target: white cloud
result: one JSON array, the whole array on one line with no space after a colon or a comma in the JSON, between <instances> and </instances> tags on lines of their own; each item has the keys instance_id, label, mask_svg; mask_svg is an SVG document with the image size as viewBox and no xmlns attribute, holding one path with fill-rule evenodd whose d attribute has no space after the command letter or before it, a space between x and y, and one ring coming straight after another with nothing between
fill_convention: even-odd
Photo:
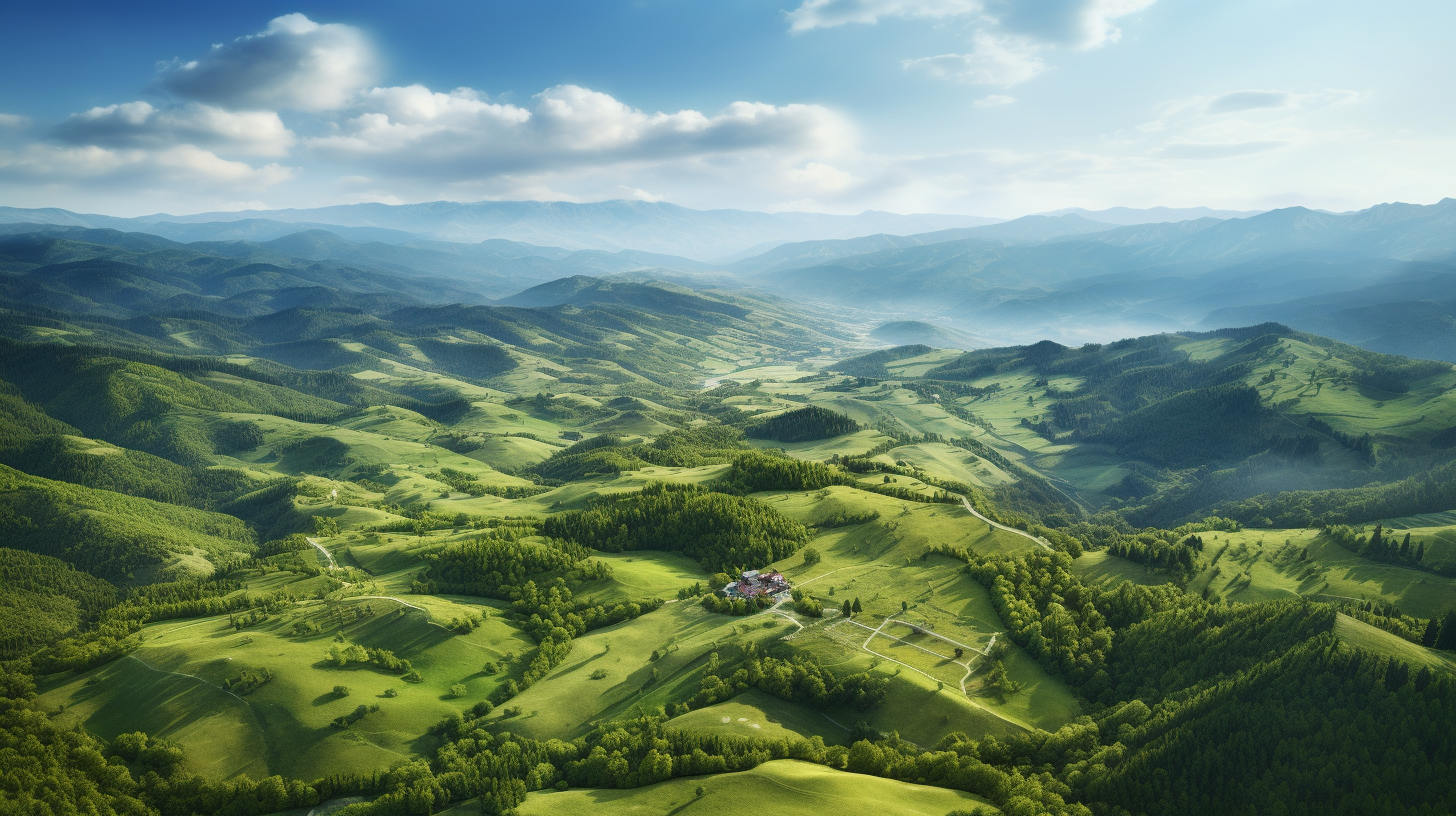
<instances>
[{"instance_id":1,"label":"white cloud","mask_svg":"<svg viewBox=\"0 0 1456 816\"><path fill-rule=\"evenodd\" d=\"M5 113L0 113L0 128L19 130L27 128L31 123L30 118L21 115Z\"/></svg>"},{"instance_id":2,"label":"white cloud","mask_svg":"<svg viewBox=\"0 0 1456 816\"><path fill-rule=\"evenodd\" d=\"M966 54L948 54L902 61L902 68L923 71L933 77L962 83L1009 87L1026 81L1047 70L1048 66L1038 56L1039 47L1025 39L1002 37L979 31L973 37L974 50Z\"/></svg>"},{"instance_id":3,"label":"white cloud","mask_svg":"<svg viewBox=\"0 0 1456 816\"><path fill-rule=\"evenodd\" d=\"M310 111L330 110L345 106L356 91L370 84L379 70L373 48L359 29L341 24L319 24L296 12L273 19L263 32L216 45L202 58L186 62L175 61L162 69L161 82L164 88L180 97L235 109L292 109Z\"/></svg>"},{"instance_id":4,"label":"white cloud","mask_svg":"<svg viewBox=\"0 0 1456 816\"><path fill-rule=\"evenodd\" d=\"M158 150L131 148L114 149L100 146L61 146L37 143L14 152L0 152L0 178L60 184L83 182L88 185L134 185L154 189L176 184L206 184L238 189L256 189L269 187L294 177L294 169L275 164L255 167L244 162L227 160L193 145L178 145Z\"/></svg>"},{"instance_id":5,"label":"white cloud","mask_svg":"<svg viewBox=\"0 0 1456 816\"><path fill-rule=\"evenodd\" d=\"M1237 157L1320 141L1328 133L1320 115L1323 110L1360 100L1363 95L1356 91L1339 90L1305 93L1275 89L1250 89L1171 100L1157 107L1158 118L1117 134L1106 141L1109 145L1141 150L1157 158L1211 160Z\"/></svg>"},{"instance_id":6,"label":"white cloud","mask_svg":"<svg viewBox=\"0 0 1456 816\"><path fill-rule=\"evenodd\" d=\"M932 77L967 84L980 84L1007 87L1027 81L1049 69L1041 53L1059 48L1092 49L1121 39L1121 31L1113 21L1153 5L1157 0L805 0L788 15L793 33L854 23L873 24L884 18L966 18L974 27L971 51L901 60L903 69L920 70Z\"/></svg>"},{"instance_id":7,"label":"white cloud","mask_svg":"<svg viewBox=\"0 0 1456 816\"><path fill-rule=\"evenodd\" d=\"M937 18L979 13L983 4L977 0L805 0L798 8L786 14L791 24L791 31L800 32L817 28L832 27L851 23L874 24L882 17Z\"/></svg>"},{"instance_id":8,"label":"white cloud","mask_svg":"<svg viewBox=\"0 0 1456 816\"><path fill-rule=\"evenodd\" d=\"M375 88L360 94L357 115L339 125L336 132L308 140L309 148L328 158L364 163L377 175L419 175L468 180L509 173L555 171L573 167L606 166L627 162L648 164L757 151L780 157L795 157L813 153L831 153L844 147L854 138L849 125L839 116L820 106L735 102L713 117L695 110L649 113L630 107L609 95L573 85L561 85L536 94L530 107L488 102L469 88L439 94L421 86Z\"/></svg>"},{"instance_id":9,"label":"white cloud","mask_svg":"<svg viewBox=\"0 0 1456 816\"><path fill-rule=\"evenodd\" d=\"M992 94L972 102L972 106L982 108L1003 106L1011 104L1015 102L1015 98L1008 95L1000 95Z\"/></svg>"},{"instance_id":10,"label":"white cloud","mask_svg":"<svg viewBox=\"0 0 1456 816\"><path fill-rule=\"evenodd\" d=\"M197 103L190 103L160 110L144 100L95 108L72 116L56 129L56 136L66 143L110 147L163 147L183 143L228 150L249 155L278 156L285 155L295 142L294 134L286 128L277 113L269 111L249 111L235 112Z\"/></svg>"},{"instance_id":11,"label":"white cloud","mask_svg":"<svg viewBox=\"0 0 1456 816\"><path fill-rule=\"evenodd\" d=\"M786 174L787 178L799 188L807 192L824 193L838 192L848 188L857 181L852 174L828 164L810 161L801 168L793 168Z\"/></svg>"}]
</instances>

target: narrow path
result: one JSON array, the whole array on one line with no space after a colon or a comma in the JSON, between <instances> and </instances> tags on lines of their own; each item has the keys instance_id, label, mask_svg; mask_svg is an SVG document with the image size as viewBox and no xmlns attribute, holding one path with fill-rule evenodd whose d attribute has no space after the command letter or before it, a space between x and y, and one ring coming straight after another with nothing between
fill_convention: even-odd
<instances>
[{"instance_id":1,"label":"narrow path","mask_svg":"<svg viewBox=\"0 0 1456 816\"><path fill-rule=\"evenodd\" d=\"M395 597L389 596L364 595L362 596L350 596L337 599L342 602L347 601L370 599L378 599L394 601L406 607L425 613L428 618L429 614L428 610Z\"/></svg>"},{"instance_id":2,"label":"narrow path","mask_svg":"<svg viewBox=\"0 0 1456 816\"><path fill-rule=\"evenodd\" d=\"M901 642L932 655L944 658L945 656L894 635L882 631L884 624L878 629L874 629L848 618L849 623L872 631L871 638L877 635ZM988 652L953 640L927 629L922 629L921 634L940 640L967 651L984 654ZM896 621L903 625L914 626L902 621Z\"/></svg>"},{"instance_id":3,"label":"narrow path","mask_svg":"<svg viewBox=\"0 0 1456 816\"><path fill-rule=\"evenodd\" d=\"M960 680L960 687L963 693L968 697L970 696L966 688L966 682L971 676L974 670L972 663L974 658L964 663L966 671ZM993 634L984 652L979 652L983 659L987 658L992 647L994 646L998 634Z\"/></svg>"},{"instance_id":4,"label":"narrow path","mask_svg":"<svg viewBox=\"0 0 1456 816\"><path fill-rule=\"evenodd\" d=\"M181 677L189 678L215 689L230 695L247 705L249 705L248 701L230 690L214 684L202 678L195 675L161 669L145 662L134 654L129 654L124 657L134 660L149 669L155 672L168 674Z\"/></svg>"},{"instance_id":5,"label":"narrow path","mask_svg":"<svg viewBox=\"0 0 1456 816\"><path fill-rule=\"evenodd\" d=\"M306 541L319 551L326 559L330 570L336 570L339 568L332 554L325 548L314 538L306 537Z\"/></svg>"},{"instance_id":6,"label":"narrow path","mask_svg":"<svg viewBox=\"0 0 1456 816\"><path fill-rule=\"evenodd\" d=\"M1021 530L1001 524L990 519L978 512L970 503L967 498L962 497L962 503L965 509L974 516L986 522L993 527L1028 539L1050 552L1056 551L1047 541Z\"/></svg>"},{"instance_id":7,"label":"narrow path","mask_svg":"<svg viewBox=\"0 0 1456 816\"><path fill-rule=\"evenodd\" d=\"M852 569L892 568L889 564L869 564L867 565L853 565L832 570L820 575L797 584L798 587L802 587L841 571Z\"/></svg>"}]
</instances>

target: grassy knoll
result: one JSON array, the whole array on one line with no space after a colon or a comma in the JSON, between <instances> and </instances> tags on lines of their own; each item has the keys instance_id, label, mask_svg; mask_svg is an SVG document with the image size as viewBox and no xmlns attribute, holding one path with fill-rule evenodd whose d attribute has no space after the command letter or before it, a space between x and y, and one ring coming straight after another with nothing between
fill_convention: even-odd
<instances>
[{"instance_id":1,"label":"grassy knoll","mask_svg":"<svg viewBox=\"0 0 1456 816\"><path fill-rule=\"evenodd\" d=\"M1154 585L1168 582L1168 577L1165 572L1154 571L1140 564L1112 555L1105 551L1087 551L1073 562L1073 570L1085 583L1114 585L1128 580L1143 585Z\"/></svg>"},{"instance_id":2,"label":"grassy knoll","mask_svg":"<svg viewBox=\"0 0 1456 816\"><path fill-rule=\"evenodd\" d=\"M549 420L531 415L513 407L494 402L474 402L472 410L453 425L451 429L462 432L480 432L498 434L526 432L547 439L557 439L566 426Z\"/></svg>"},{"instance_id":3,"label":"grassy knoll","mask_svg":"<svg viewBox=\"0 0 1456 816\"><path fill-rule=\"evenodd\" d=\"M493 436L488 438L481 447L466 454L469 458L476 459L498 469L524 469L547 459L560 448L531 438L517 437Z\"/></svg>"},{"instance_id":4,"label":"grassy knoll","mask_svg":"<svg viewBox=\"0 0 1456 816\"><path fill-rule=\"evenodd\" d=\"M639 600L656 597L667 599L674 598L678 590L699 583L706 587L709 576L697 562L679 554L653 551L634 551L625 553L596 553L593 557L610 565L612 569L612 577L604 582L593 582L585 585L576 593L576 597L598 603Z\"/></svg>"},{"instance_id":5,"label":"grassy knoll","mask_svg":"<svg viewBox=\"0 0 1456 816\"><path fill-rule=\"evenodd\" d=\"M1338 614L1334 626L1335 635L1351 645L1379 654L1400 659L1416 667L1427 666L1434 670L1456 673L1456 654L1424 647L1343 614Z\"/></svg>"},{"instance_id":6,"label":"grassy knoll","mask_svg":"<svg viewBox=\"0 0 1456 816\"><path fill-rule=\"evenodd\" d=\"M484 674L484 662L525 655L534 644L514 627L494 617L468 635L455 635L395 600L361 600L301 606L261 624L236 632L225 616L155 624L145 628L146 644L132 656L43 688L46 704L66 706L63 716L106 738L138 729L179 742L200 772L257 776L279 773L310 779L333 772L387 767L400 759L423 755L431 746L420 736L438 720L490 694L506 677L506 673ZM324 659L336 636L365 647L387 649L412 662L425 679L420 683L405 683L400 676L353 664L338 669ZM271 670L274 679L240 698L222 689L224 681L236 679L246 670ZM381 709L345 730L334 728L330 721L362 705L378 704ZM313 623L323 631L303 636L291 634L294 623ZM349 609L368 604L375 614L349 622ZM463 698L451 699L448 689L458 682L468 688ZM351 688L345 698L333 693L336 684ZM397 697L382 696L392 688Z\"/></svg>"},{"instance_id":7,"label":"grassy knoll","mask_svg":"<svg viewBox=\"0 0 1456 816\"><path fill-rule=\"evenodd\" d=\"M819 736L829 744L844 744L850 732L819 712L778 698L755 689L751 689L730 700L683 714L669 721L669 726L693 732L766 738L770 739Z\"/></svg>"},{"instance_id":8,"label":"grassy knoll","mask_svg":"<svg viewBox=\"0 0 1456 816\"><path fill-rule=\"evenodd\" d=\"M823 461L835 454L843 456L862 454L890 439L877 431L863 430L857 432L827 439L793 443L786 443L769 440L747 440L758 447L783 449L792 458L814 461Z\"/></svg>"},{"instance_id":9,"label":"grassy knoll","mask_svg":"<svg viewBox=\"0 0 1456 816\"><path fill-rule=\"evenodd\" d=\"M775 616L735 618L709 613L693 602L675 603L631 621L598 630L574 640L570 656L542 681L514 698L508 706L498 710L494 720L503 728L540 739L573 737L588 730L592 721L629 716L690 697L696 692L705 660L719 645L741 644L750 639L767 642L791 630L789 623ZM605 676L592 678L599 669ZM520 710L512 717L508 709Z\"/></svg>"},{"instance_id":10,"label":"grassy knoll","mask_svg":"<svg viewBox=\"0 0 1456 816\"><path fill-rule=\"evenodd\" d=\"M1197 592L1208 586L1214 592L1233 601L1249 602L1275 599L1296 594L1317 598L1383 599L1398 605L1404 612L1424 619L1456 607L1456 580L1363 558L1335 544L1315 530L1246 530L1235 533L1220 533L1208 540L1203 558L1214 563L1196 576L1189 586Z\"/></svg>"},{"instance_id":11,"label":"grassy knoll","mask_svg":"<svg viewBox=\"0 0 1456 816\"><path fill-rule=\"evenodd\" d=\"M480 461L412 438L428 430L400 417L412 413L395 408L363 416L360 428L300 422L270 415L248 414L217 414L221 421L250 421L261 430L265 441L254 449L217 457L218 462L281 475L356 472L361 468L384 467L388 472L370 478L391 488L390 501L418 500L416 494L447 487L422 475L448 467L475 476L482 484L502 486L529 486L528 481L498 472ZM397 426L404 437L388 432ZM370 422L376 422L380 433L369 426Z\"/></svg>"},{"instance_id":12,"label":"grassy knoll","mask_svg":"<svg viewBox=\"0 0 1456 816\"><path fill-rule=\"evenodd\" d=\"M961 448L941 443L928 443L896 447L882 457L892 462L901 461L920 468L933 477L984 487L990 487L1014 481L1014 477L995 464Z\"/></svg>"},{"instance_id":13,"label":"grassy knoll","mask_svg":"<svg viewBox=\"0 0 1456 816\"><path fill-rule=\"evenodd\" d=\"M592 500L601 496L635 491L652 481L680 483L700 483L719 478L727 472L729 464L716 464L692 468L655 466L613 475L592 476L572 482L550 491L521 499L503 499L490 496L472 497L456 493L447 499L438 499L432 502L432 509L442 512L461 512L492 516L540 516L559 511L582 509Z\"/></svg>"},{"instance_id":14,"label":"grassy knoll","mask_svg":"<svg viewBox=\"0 0 1456 816\"><path fill-rule=\"evenodd\" d=\"M808 580L840 567L860 565L876 560L901 566L920 558L928 545L943 544L967 548L982 554L1023 552L1035 546L1024 537L991 528L971 515L960 505L913 502L836 485L824 491L782 494L758 494L760 498L780 512L809 524L824 523L827 515L822 507L828 506L847 514L879 514L870 523L824 529L811 545L821 552L823 560L814 568L790 575L796 581ZM911 487L920 483L907 477L896 477L896 486ZM790 557L779 568L793 569L798 558Z\"/></svg>"},{"instance_id":15,"label":"grassy knoll","mask_svg":"<svg viewBox=\"0 0 1456 816\"><path fill-rule=\"evenodd\" d=\"M865 776L792 760L776 760L745 772L680 779L632 790L577 790L554 793L532 793L517 812L525 816L550 816L589 813L611 816L618 814L717 814L740 811L746 802L771 803L772 812L786 816L862 813L871 802L874 812L883 816L941 816L953 810L971 811L979 807L994 811L983 799L961 792Z\"/></svg>"}]
</instances>

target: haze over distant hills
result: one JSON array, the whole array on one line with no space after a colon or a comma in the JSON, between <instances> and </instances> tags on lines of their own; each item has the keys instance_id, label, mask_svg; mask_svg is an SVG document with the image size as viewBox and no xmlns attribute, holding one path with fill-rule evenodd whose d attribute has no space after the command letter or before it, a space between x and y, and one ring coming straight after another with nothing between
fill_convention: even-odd
<instances>
[{"instance_id":1,"label":"haze over distant hills","mask_svg":"<svg viewBox=\"0 0 1456 816\"><path fill-rule=\"evenodd\" d=\"M731 210L697 211L666 202L616 201L588 203L515 201L461 203L442 201L408 205L356 204L318 208L205 213L181 216L160 214L127 219L78 214L63 210L20 210L0 207L0 222L28 222L143 230L183 240L266 239L287 233L276 223L335 226L371 232L357 234L360 238L400 243L415 237L469 243L496 238L576 249L622 250L633 249L710 260L781 242L852 237L875 233L907 234L996 223L1002 219L971 216L923 214L909 215L870 211L851 216L795 212L766 213ZM241 228L231 222L256 222Z\"/></svg>"},{"instance_id":2,"label":"haze over distant hills","mask_svg":"<svg viewBox=\"0 0 1456 816\"><path fill-rule=\"evenodd\" d=\"M571 291L570 303L619 299L626 290L587 286L581 277L620 276L624 282L667 282L691 288L757 289L796 299L852 308L886 321L923 320L958 332L964 346L1055 339L1067 342L1104 341L1131 334L1275 321L1390 353L1456 360L1456 199L1427 206L1396 203L1340 214L1295 207L1257 213L1191 208L1076 210L991 223L971 217L865 213L858 216L694 210L667 204L617 201L586 205L530 202L346 206L304 210L120 218L47 210L0 209L0 233L108 246L147 246L152 253L194 252L289 268L290 298L307 300L297 276L338 275L319 269L360 269L359 285L377 297L379 275L402 278L384 288L431 302L525 298L522 303ZM97 283L77 274L40 275L28 269L26 285L66 299ZM75 251L88 263L121 261L112 250ZM463 243L432 236L510 234ZM713 260L698 259L749 245L764 247ZM825 236L806 240L781 240L795 234ZM696 257L654 250L673 247ZM433 294L419 284L436 280Z\"/></svg>"},{"instance_id":3,"label":"haze over distant hills","mask_svg":"<svg viewBox=\"0 0 1456 816\"><path fill-rule=\"evenodd\" d=\"M1048 216L1077 215L1093 220L1118 225L1131 225L1149 223L1175 222L1209 217L1221 219L1250 217L1267 211L1261 210L1244 211L1212 209L1207 207L1173 208L1165 207L1139 208L1116 207L1095 211L1077 207L1070 207L1039 214Z\"/></svg>"}]
</instances>

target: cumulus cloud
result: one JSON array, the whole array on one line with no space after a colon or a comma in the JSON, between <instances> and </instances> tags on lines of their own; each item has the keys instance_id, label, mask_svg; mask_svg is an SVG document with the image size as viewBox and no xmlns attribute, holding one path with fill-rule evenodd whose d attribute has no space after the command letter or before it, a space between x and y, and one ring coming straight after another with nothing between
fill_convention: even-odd
<instances>
[{"instance_id":1,"label":"cumulus cloud","mask_svg":"<svg viewBox=\"0 0 1456 816\"><path fill-rule=\"evenodd\" d=\"M851 139L848 125L839 116L820 106L736 102L712 116L694 110L649 113L635 109L609 95L573 85L556 86L534 96L530 107L490 102L468 88L442 93L417 86L374 88L359 95L357 115L339 124L336 132L308 140L309 148L330 158L371 161L378 174L425 173L459 177L628 162L655 162L766 150L781 156L838 149Z\"/></svg>"},{"instance_id":2,"label":"cumulus cloud","mask_svg":"<svg viewBox=\"0 0 1456 816\"><path fill-rule=\"evenodd\" d=\"M359 29L341 24L320 24L297 12L273 19L264 31L215 46L202 58L186 62L175 61L161 69L161 86L180 97L233 109L290 109L316 112L344 107L356 91L372 83L377 72L377 58L371 45Z\"/></svg>"},{"instance_id":3,"label":"cumulus cloud","mask_svg":"<svg viewBox=\"0 0 1456 816\"><path fill-rule=\"evenodd\" d=\"M906 60L901 65L907 70L923 71L933 77L963 83L1008 87L1027 81L1048 69L1038 55L1039 47L1025 39L1001 37L980 30L973 37L974 51L964 54L950 54Z\"/></svg>"},{"instance_id":4,"label":"cumulus cloud","mask_svg":"<svg viewBox=\"0 0 1456 816\"><path fill-rule=\"evenodd\" d=\"M142 147L155 148L184 144L223 149L249 155L278 156L285 155L295 142L294 135L273 111L248 111L234 112L203 104L191 103L161 110L144 100L93 108L74 115L57 127L55 135L65 143L109 147Z\"/></svg>"},{"instance_id":5,"label":"cumulus cloud","mask_svg":"<svg viewBox=\"0 0 1456 816\"><path fill-rule=\"evenodd\" d=\"M27 128L31 124L31 120L27 117L21 115L5 113L0 113L0 128L19 130Z\"/></svg>"}]
</instances>

